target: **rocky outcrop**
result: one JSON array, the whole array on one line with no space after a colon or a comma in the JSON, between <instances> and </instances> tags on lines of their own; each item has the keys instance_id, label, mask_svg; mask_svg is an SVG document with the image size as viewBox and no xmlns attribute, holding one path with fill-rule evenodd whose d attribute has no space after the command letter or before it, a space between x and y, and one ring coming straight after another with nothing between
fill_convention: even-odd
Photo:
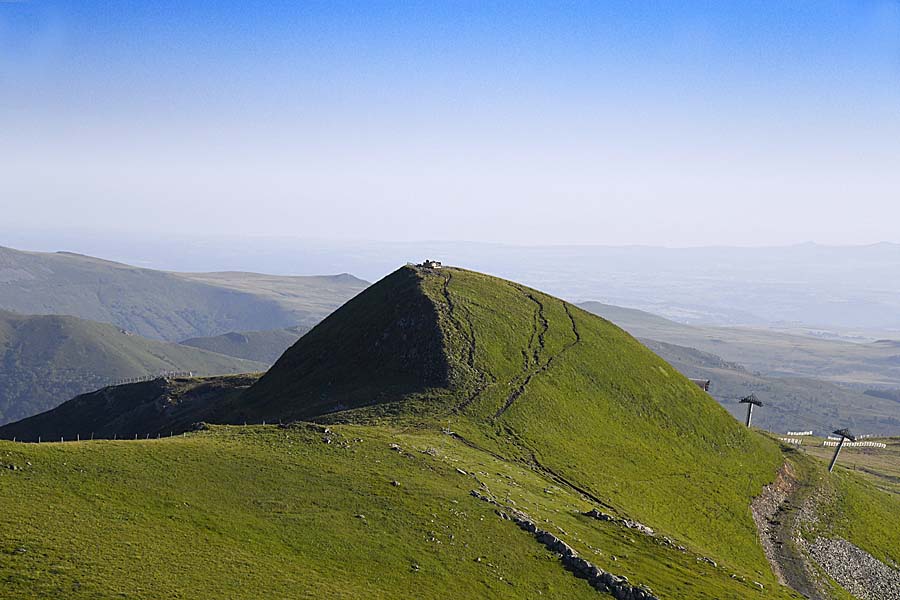
<instances>
[{"instance_id":1,"label":"rocky outcrop","mask_svg":"<svg viewBox=\"0 0 900 600\"><path fill-rule=\"evenodd\" d=\"M900 571L893 569L862 549L843 539L830 539L819 537L807 546L809 552L830 577L855 596L861 600L900 600Z\"/></svg>"},{"instance_id":2,"label":"rocky outcrop","mask_svg":"<svg viewBox=\"0 0 900 600\"><path fill-rule=\"evenodd\" d=\"M658 537L653 529L637 521L629 519L614 516L595 508L583 514L600 521L613 523L636 531L654 539L662 545L682 552L687 552L686 547L676 542L672 539L666 536Z\"/></svg>"},{"instance_id":3,"label":"rocky outcrop","mask_svg":"<svg viewBox=\"0 0 900 600\"><path fill-rule=\"evenodd\" d=\"M644 525L637 521L616 517L603 512L597 509L593 509L584 514L586 516L602 521L614 523L639 531L639 532L649 536L655 536L654 530Z\"/></svg>"}]
</instances>

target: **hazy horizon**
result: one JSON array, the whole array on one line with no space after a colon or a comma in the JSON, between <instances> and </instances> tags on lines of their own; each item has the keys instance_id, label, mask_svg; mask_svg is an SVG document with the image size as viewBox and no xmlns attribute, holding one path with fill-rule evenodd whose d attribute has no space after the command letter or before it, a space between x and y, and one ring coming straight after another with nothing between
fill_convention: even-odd
<instances>
[{"instance_id":1,"label":"hazy horizon","mask_svg":"<svg viewBox=\"0 0 900 600\"><path fill-rule=\"evenodd\" d=\"M0 227L0 246L37 251L70 251L141 267L182 272L245 271L284 275L320 275L349 273L373 283L406 263L430 257L451 264L521 282L574 302L591 301L643 309L685 322L730 325L825 328L831 331L866 332L864 338L896 337L900 327L900 245L887 243L861 246L830 246L807 244L777 247L714 247L672 248L637 246L516 245L480 242L390 242L279 237L146 236L105 234L87 237L74 232L50 237L4 234Z\"/></svg>"}]
</instances>

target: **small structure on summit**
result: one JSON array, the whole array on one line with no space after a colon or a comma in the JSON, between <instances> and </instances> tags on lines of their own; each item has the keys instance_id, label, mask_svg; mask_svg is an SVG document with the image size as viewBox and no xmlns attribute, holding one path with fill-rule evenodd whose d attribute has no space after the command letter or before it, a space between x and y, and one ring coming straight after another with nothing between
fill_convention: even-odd
<instances>
[{"instance_id":1,"label":"small structure on summit","mask_svg":"<svg viewBox=\"0 0 900 600\"><path fill-rule=\"evenodd\" d=\"M418 266L423 268L432 269L438 269L442 268L442 262L430 259L426 259Z\"/></svg>"},{"instance_id":2,"label":"small structure on summit","mask_svg":"<svg viewBox=\"0 0 900 600\"><path fill-rule=\"evenodd\" d=\"M852 442L856 442L856 438L848 429L844 428L845 429L840 429L833 432L836 436L840 436L841 439L836 448L835 453L829 465L829 472L832 472L844 443L848 439Z\"/></svg>"},{"instance_id":3,"label":"small structure on summit","mask_svg":"<svg viewBox=\"0 0 900 600\"><path fill-rule=\"evenodd\" d=\"M706 392L709 392L711 380L707 379L701 379L691 378L690 381L695 384L701 389Z\"/></svg>"},{"instance_id":4,"label":"small structure on summit","mask_svg":"<svg viewBox=\"0 0 900 600\"><path fill-rule=\"evenodd\" d=\"M751 393L750 395L743 398L738 403L747 404L748 408L747 412L746 425L749 429L750 425L751 427L753 406L763 406L763 404L755 395Z\"/></svg>"}]
</instances>

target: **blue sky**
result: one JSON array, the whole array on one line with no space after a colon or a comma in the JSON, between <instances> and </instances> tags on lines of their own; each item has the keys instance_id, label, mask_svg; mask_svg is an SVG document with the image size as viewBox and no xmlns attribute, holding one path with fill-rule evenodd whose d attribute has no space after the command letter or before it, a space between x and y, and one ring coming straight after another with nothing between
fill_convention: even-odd
<instances>
[{"instance_id":1,"label":"blue sky","mask_svg":"<svg viewBox=\"0 0 900 600\"><path fill-rule=\"evenodd\" d=\"M395 3L61 2L0 2L0 198L5 229L74 228L131 231L383 239L460 239L504 242L690 245L900 241L900 56L900 2Z\"/></svg>"}]
</instances>

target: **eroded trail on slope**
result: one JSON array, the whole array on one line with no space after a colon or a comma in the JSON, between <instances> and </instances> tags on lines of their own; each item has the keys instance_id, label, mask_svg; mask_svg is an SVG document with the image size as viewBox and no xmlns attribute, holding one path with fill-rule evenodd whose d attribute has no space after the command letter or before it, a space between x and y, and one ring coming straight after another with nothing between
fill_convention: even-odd
<instances>
[{"instance_id":1,"label":"eroded trail on slope","mask_svg":"<svg viewBox=\"0 0 900 600\"><path fill-rule=\"evenodd\" d=\"M779 582L814 600L829 600L819 586L807 560L797 541L799 537L799 508L803 501L801 496L810 491L803 486L789 462L785 462L773 483L763 488L762 492L751 502L751 511L758 531L761 544L773 571Z\"/></svg>"},{"instance_id":2,"label":"eroded trail on slope","mask_svg":"<svg viewBox=\"0 0 900 600\"><path fill-rule=\"evenodd\" d=\"M544 313L544 306L534 295L523 291L529 299L537 305L538 312L536 318L535 323L538 346L533 349L533 364L537 365L526 372L521 384L507 396L503 406L495 413L494 418L498 418L504 414L522 394L524 394L533 378L551 367L554 361L564 354L581 341L581 336L568 304L563 302L564 309L570 322L574 339L566 344L560 351L550 356L541 364L541 357L545 352L545 335L549 328L549 323ZM526 368L529 363L526 359ZM532 338L536 337L534 332ZM541 327L540 331L536 330Z\"/></svg>"},{"instance_id":3,"label":"eroded trail on slope","mask_svg":"<svg viewBox=\"0 0 900 600\"><path fill-rule=\"evenodd\" d=\"M478 398L488 386L493 376L476 367L477 340L475 334L475 330L471 315L468 310L458 307L454 301L450 289L452 274L447 271L442 288L442 293L447 304L449 317L461 334L466 338L468 345L466 361L468 366L477 374L478 380L473 390L465 400L455 407L455 412L464 409Z\"/></svg>"}]
</instances>

